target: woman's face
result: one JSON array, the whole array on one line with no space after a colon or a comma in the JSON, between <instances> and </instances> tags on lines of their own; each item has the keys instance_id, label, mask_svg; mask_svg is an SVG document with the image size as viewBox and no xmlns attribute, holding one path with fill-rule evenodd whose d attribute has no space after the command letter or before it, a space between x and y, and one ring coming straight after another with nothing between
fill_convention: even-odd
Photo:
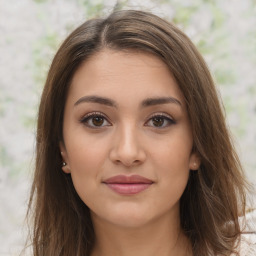
<instances>
[{"instance_id":1,"label":"woman's face","mask_svg":"<svg viewBox=\"0 0 256 256\"><path fill-rule=\"evenodd\" d=\"M65 106L63 132L64 142L60 142L63 160L68 164L62 168L64 172L70 173L77 193L86 205L90 208L93 221L101 221L120 226L133 227L138 227L157 220L162 216L173 219L179 218L179 201L187 183L190 170L196 170L200 163L196 154L192 152L193 140L189 120L183 95L167 67L161 60L151 54L103 50L86 61L74 75Z\"/></svg>"}]
</instances>

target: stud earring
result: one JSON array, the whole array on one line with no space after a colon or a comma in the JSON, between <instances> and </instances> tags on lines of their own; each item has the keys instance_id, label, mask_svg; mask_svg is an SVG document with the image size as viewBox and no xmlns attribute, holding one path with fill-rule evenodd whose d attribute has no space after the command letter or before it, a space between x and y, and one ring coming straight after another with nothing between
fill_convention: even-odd
<instances>
[{"instance_id":1,"label":"stud earring","mask_svg":"<svg viewBox=\"0 0 256 256\"><path fill-rule=\"evenodd\" d=\"M62 166L66 166L67 165L65 161L64 163L63 161Z\"/></svg>"},{"instance_id":2,"label":"stud earring","mask_svg":"<svg viewBox=\"0 0 256 256\"><path fill-rule=\"evenodd\" d=\"M195 161L193 164L193 168L195 171L198 167L198 165Z\"/></svg>"}]
</instances>

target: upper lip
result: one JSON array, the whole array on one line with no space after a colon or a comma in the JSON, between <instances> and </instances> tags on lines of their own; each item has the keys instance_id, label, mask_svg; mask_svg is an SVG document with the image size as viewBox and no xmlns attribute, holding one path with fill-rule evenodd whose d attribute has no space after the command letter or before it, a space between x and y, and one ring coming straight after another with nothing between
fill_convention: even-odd
<instances>
[{"instance_id":1,"label":"upper lip","mask_svg":"<svg viewBox=\"0 0 256 256\"><path fill-rule=\"evenodd\" d=\"M112 184L116 184L114 183L121 184L140 184L138 183L147 184L151 184L154 182L151 180L146 178L139 175L126 176L124 175L118 175L109 178L103 181L103 183Z\"/></svg>"}]
</instances>

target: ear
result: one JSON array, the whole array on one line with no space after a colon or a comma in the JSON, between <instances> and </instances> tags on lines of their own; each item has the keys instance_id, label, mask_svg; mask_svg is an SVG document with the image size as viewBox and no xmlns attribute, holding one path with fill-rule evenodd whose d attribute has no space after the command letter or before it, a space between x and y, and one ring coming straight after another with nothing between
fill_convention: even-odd
<instances>
[{"instance_id":1,"label":"ear","mask_svg":"<svg viewBox=\"0 0 256 256\"><path fill-rule=\"evenodd\" d=\"M70 170L69 162L67 154L66 148L63 141L60 141L59 144L60 151L62 158L63 163L62 166L62 170L66 173L68 174L71 173L71 168Z\"/></svg>"},{"instance_id":2,"label":"ear","mask_svg":"<svg viewBox=\"0 0 256 256\"><path fill-rule=\"evenodd\" d=\"M199 166L200 168L201 160L199 154L196 152L192 152L190 157L189 164L189 169L194 171L197 170L198 170Z\"/></svg>"}]
</instances>

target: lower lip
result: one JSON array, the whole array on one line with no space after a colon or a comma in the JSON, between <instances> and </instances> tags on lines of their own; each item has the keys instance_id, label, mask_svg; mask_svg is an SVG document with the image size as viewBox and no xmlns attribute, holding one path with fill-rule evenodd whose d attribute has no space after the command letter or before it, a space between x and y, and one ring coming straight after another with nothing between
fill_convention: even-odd
<instances>
[{"instance_id":1,"label":"lower lip","mask_svg":"<svg viewBox=\"0 0 256 256\"><path fill-rule=\"evenodd\" d=\"M107 186L114 191L120 194L126 195L130 195L139 193L145 190L151 186L152 184L153 183L148 184L140 183L131 183L127 184L117 183L106 183Z\"/></svg>"}]
</instances>

